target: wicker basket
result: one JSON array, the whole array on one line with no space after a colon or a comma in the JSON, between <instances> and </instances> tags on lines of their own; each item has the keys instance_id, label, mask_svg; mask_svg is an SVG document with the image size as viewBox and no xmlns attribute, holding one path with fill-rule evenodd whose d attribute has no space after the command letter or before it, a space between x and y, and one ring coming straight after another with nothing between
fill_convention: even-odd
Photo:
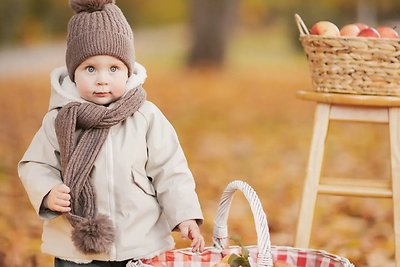
<instances>
[{"instance_id":1,"label":"wicker basket","mask_svg":"<svg viewBox=\"0 0 400 267\"><path fill-rule=\"evenodd\" d=\"M157 267L212 267L221 262L222 258L227 255L233 253L240 254L241 248L237 246L228 246L228 216L234 193L239 190L243 193L249 204L253 215L257 236L257 245L246 246L249 252L249 261L251 267L273 267L277 261L283 262L298 267L354 267L354 265L346 258L323 251L314 249L298 248L287 246L272 246L271 243L267 218L257 194L248 184L240 180L236 180L228 184L221 197L220 203L217 211L214 223L213 242L213 247L207 247L203 253L193 253L191 248L171 250L164 253L151 259L145 260L144 263Z\"/></svg>"},{"instance_id":2,"label":"wicker basket","mask_svg":"<svg viewBox=\"0 0 400 267\"><path fill-rule=\"evenodd\" d=\"M352 37L330 37L314 35L310 35L306 26L299 15L295 14L295 19L300 32L300 41L303 47L307 57L311 73L312 82L315 90L321 92L390 96L400 96L400 39L380 38Z\"/></svg>"}]
</instances>

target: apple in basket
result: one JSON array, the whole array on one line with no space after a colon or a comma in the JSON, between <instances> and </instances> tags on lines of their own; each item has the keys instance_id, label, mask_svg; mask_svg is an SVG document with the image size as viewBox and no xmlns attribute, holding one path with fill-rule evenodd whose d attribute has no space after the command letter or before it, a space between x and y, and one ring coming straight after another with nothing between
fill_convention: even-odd
<instances>
[{"instance_id":1,"label":"apple in basket","mask_svg":"<svg viewBox=\"0 0 400 267\"><path fill-rule=\"evenodd\" d=\"M356 25L358 24L348 24L344 26L340 29L340 35L342 36L355 37L359 34L361 30L359 26Z\"/></svg>"},{"instance_id":2,"label":"apple in basket","mask_svg":"<svg viewBox=\"0 0 400 267\"><path fill-rule=\"evenodd\" d=\"M369 26L367 24L359 22L355 23L354 23L360 30L361 31L367 28L369 28Z\"/></svg>"},{"instance_id":3,"label":"apple in basket","mask_svg":"<svg viewBox=\"0 0 400 267\"><path fill-rule=\"evenodd\" d=\"M398 39L399 37L399 35L395 29L387 26L380 26L376 28L382 38L391 38Z\"/></svg>"},{"instance_id":4,"label":"apple in basket","mask_svg":"<svg viewBox=\"0 0 400 267\"><path fill-rule=\"evenodd\" d=\"M291 265L283 261L279 261L281 260L274 262L274 267L296 267L293 265Z\"/></svg>"},{"instance_id":5,"label":"apple in basket","mask_svg":"<svg viewBox=\"0 0 400 267\"><path fill-rule=\"evenodd\" d=\"M357 35L360 37L368 37L377 38L381 37L379 32L374 28L370 27L371 28L368 28L361 30L359 34Z\"/></svg>"},{"instance_id":6,"label":"apple in basket","mask_svg":"<svg viewBox=\"0 0 400 267\"><path fill-rule=\"evenodd\" d=\"M327 21L318 21L320 22L315 23L310 30L310 33L313 35L318 35L330 37L335 37L340 36L340 32L337 26L331 22Z\"/></svg>"},{"instance_id":7,"label":"apple in basket","mask_svg":"<svg viewBox=\"0 0 400 267\"><path fill-rule=\"evenodd\" d=\"M213 265L213 267L231 267L229 263L228 262L231 255L232 254L227 254L229 255L224 256L221 261L221 262L218 263Z\"/></svg>"},{"instance_id":8,"label":"apple in basket","mask_svg":"<svg viewBox=\"0 0 400 267\"><path fill-rule=\"evenodd\" d=\"M231 267L230 264L226 263L225 263L219 262L221 263L217 263L212 266L214 267Z\"/></svg>"},{"instance_id":9,"label":"apple in basket","mask_svg":"<svg viewBox=\"0 0 400 267\"><path fill-rule=\"evenodd\" d=\"M228 254L222 258L221 262L214 265L212 266L215 267L240 267L238 266L247 267L251 267L249 260L249 256L248 251L246 248L242 247L242 253L238 254L232 253L233 254Z\"/></svg>"}]
</instances>

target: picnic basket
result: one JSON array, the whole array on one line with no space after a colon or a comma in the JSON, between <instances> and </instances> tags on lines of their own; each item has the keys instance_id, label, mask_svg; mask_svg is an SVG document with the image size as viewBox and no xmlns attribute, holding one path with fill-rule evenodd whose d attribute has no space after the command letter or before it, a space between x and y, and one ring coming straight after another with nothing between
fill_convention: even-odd
<instances>
[{"instance_id":1,"label":"picnic basket","mask_svg":"<svg viewBox=\"0 0 400 267\"><path fill-rule=\"evenodd\" d=\"M300 33L300 41L306 54L311 75L312 83L315 90L319 92L355 94L367 95L390 96L400 96L400 39L382 38L354 37L330 37L310 34L305 24L299 15L295 14L295 20Z\"/></svg>"},{"instance_id":2,"label":"picnic basket","mask_svg":"<svg viewBox=\"0 0 400 267\"><path fill-rule=\"evenodd\" d=\"M320 250L297 248L286 246L271 246L268 224L266 215L262 208L261 203L255 191L246 183L237 179L228 184L222 195L219 205L214 223L213 242L213 247L207 247L203 253L192 253L190 248L171 250L151 259L143 260L144 263L159 267L211 267L216 264L221 262L222 258L226 255L233 253L239 254L242 248L238 246L227 246L228 234L227 220L234 193L238 190L242 192L250 205L255 224L257 236L257 245L250 246L246 246L250 255L249 260L251 267L270 267L274 266L274 262L279 261L295 266L302 267L354 267L348 259Z\"/></svg>"}]
</instances>

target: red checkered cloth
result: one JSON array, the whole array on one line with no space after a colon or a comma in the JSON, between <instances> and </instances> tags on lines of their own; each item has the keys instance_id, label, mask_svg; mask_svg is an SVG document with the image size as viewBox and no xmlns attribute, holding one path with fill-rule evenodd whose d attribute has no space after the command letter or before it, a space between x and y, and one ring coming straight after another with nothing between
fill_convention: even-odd
<instances>
[{"instance_id":1,"label":"red checkered cloth","mask_svg":"<svg viewBox=\"0 0 400 267\"><path fill-rule=\"evenodd\" d=\"M234 253L236 254L240 254L241 248L237 246L231 246L221 251L215 248L206 248L204 252L200 253L195 253L191 252L191 248L183 249L171 250L164 253L151 259L143 260L144 263L158 267L211 267L216 264L221 262L222 258L226 255ZM348 260L339 256L331 254L321 250L303 249L281 246L272 246L271 251L273 262L280 261L298 267L348 267L353 266ZM256 261L258 252L257 250L257 246L246 246L250 253L250 264L255 267L257 266Z\"/></svg>"},{"instance_id":2,"label":"red checkered cloth","mask_svg":"<svg viewBox=\"0 0 400 267\"><path fill-rule=\"evenodd\" d=\"M278 246L271 246L271 252L273 261L282 261L297 267L350 267L355 265L350 263L348 259L335 255L326 252L322 250L304 249L296 248L292 247Z\"/></svg>"}]
</instances>

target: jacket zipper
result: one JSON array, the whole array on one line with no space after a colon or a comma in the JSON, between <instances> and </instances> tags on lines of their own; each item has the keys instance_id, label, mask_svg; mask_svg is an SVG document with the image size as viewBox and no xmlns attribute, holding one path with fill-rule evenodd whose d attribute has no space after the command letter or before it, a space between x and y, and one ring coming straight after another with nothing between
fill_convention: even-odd
<instances>
[{"instance_id":1,"label":"jacket zipper","mask_svg":"<svg viewBox=\"0 0 400 267\"><path fill-rule=\"evenodd\" d=\"M116 225L115 212L115 208L114 187L114 174L113 176L114 171L113 156L112 141L110 137L110 132L107 138L107 158L106 156L107 161L106 163L107 169L106 167L108 182L109 180L108 186L110 209L110 217L114 224L114 228ZM110 256L111 260L116 260L116 246L115 241L112 245L110 252Z\"/></svg>"}]
</instances>

